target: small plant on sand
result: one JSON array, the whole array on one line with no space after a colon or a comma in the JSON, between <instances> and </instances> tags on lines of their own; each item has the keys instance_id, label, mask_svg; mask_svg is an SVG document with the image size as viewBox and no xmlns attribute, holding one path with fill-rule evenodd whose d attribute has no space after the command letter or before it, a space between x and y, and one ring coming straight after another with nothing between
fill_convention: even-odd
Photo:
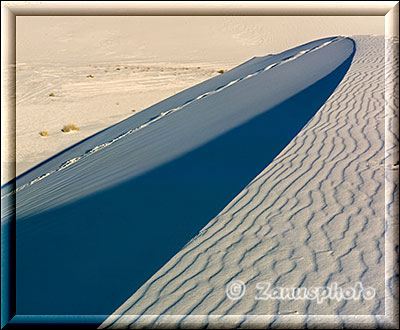
<instances>
[{"instance_id":1,"label":"small plant on sand","mask_svg":"<svg viewBox=\"0 0 400 330\"><path fill-rule=\"evenodd\" d=\"M87 78L93 78L95 77L91 74L87 75Z\"/></svg>"},{"instance_id":2,"label":"small plant on sand","mask_svg":"<svg viewBox=\"0 0 400 330\"><path fill-rule=\"evenodd\" d=\"M49 95L50 97L54 97L55 95L52 91Z\"/></svg>"},{"instance_id":3,"label":"small plant on sand","mask_svg":"<svg viewBox=\"0 0 400 330\"><path fill-rule=\"evenodd\" d=\"M218 72L218 73L222 74L226 72L227 71L222 69L216 72Z\"/></svg>"},{"instance_id":4,"label":"small plant on sand","mask_svg":"<svg viewBox=\"0 0 400 330\"><path fill-rule=\"evenodd\" d=\"M66 124L68 125L64 125L64 127L60 130L65 133L67 132L74 131L79 131L79 127L78 127L74 124Z\"/></svg>"},{"instance_id":5,"label":"small plant on sand","mask_svg":"<svg viewBox=\"0 0 400 330\"><path fill-rule=\"evenodd\" d=\"M42 131L38 133L43 137L44 137L48 136L48 132L46 131Z\"/></svg>"}]
</instances>

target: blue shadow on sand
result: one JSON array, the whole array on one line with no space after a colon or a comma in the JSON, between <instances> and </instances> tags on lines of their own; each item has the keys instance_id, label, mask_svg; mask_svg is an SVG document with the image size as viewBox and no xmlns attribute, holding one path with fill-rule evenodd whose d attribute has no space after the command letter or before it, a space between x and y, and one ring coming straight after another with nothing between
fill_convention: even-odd
<instances>
[{"instance_id":1,"label":"blue shadow on sand","mask_svg":"<svg viewBox=\"0 0 400 330\"><path fill-rule=\"evenodd\" d=\"M61 207L32 216L28 221L18 221L16 225L16 315L98 315L101 322L127 299L174 255L234 198L255 176L261 172L300 131L333 92L347 71L352 61L353 55L336 70L313 85L270 110L189 153L141 176ZM46 222L49 230L41 231L34 227L37 222Z\"/></svg>"}]
</instances>

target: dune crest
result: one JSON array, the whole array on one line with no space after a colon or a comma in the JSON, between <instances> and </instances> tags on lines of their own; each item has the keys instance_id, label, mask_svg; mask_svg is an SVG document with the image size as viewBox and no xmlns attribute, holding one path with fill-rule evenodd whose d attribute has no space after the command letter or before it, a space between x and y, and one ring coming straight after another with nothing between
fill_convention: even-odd
<instances>
[{"instance_id":1,"label":"dune crest","mask_svg":"<svg viewBox=\"0 0 400 330\"><path fill-rule=\"evenodd\" d=\"M260 325L277 326L284 324L309 326L326 322L339 326L354 324L385 324L384 314L390 315L390 299L394 299L391 284L396 273L385 278L385 209L389 210L386 216L389 226L393 218L393 207L397 186L392 181L398 138L393 127L396 116L394 98L398 85L392 85L386 96L391 105L386 112L388 133L385 151L385 39L379 36L355 36L356 52L350 68L334 92L302 130L262 172L178 253L123 304L102 324L101 328L110 328L172 325L177 326L215 326L227 324L237 327ZM358 283L375 290L375 299L328 301L319 304L309 300L255 300L256 286L261 281L267 281L276 287L326 287L334 283L344 286L354 286ZM226 288L233 280L239 280L246 284L246 292L240 300L233 301L226 298ZM387 58L387 79L392 81L396 58L393 54ZM387 52L392 52L397 48L395 43ZM389 249L396 249L389 241Z\"/></svg>"},{"instance_id":2,"label":"dune crest","mask_svg":"<svg viewBox=\"0 0 400 330\"><path fill-rule=\"evenodd\" d=\"M307 43L279 54L254 58L231 70L173 96L76 144L18 177L14 188L13 182L2 187L2 225L5 233L16 226L16 264L17 310L21 315L103 315L99 323L144 283L186 244L265 168L301 130L331 95L349 68L355 51L354 41L344 37L330 37ZM127 262L127 257L135 262Z\"/></svg>"}]
</instances>

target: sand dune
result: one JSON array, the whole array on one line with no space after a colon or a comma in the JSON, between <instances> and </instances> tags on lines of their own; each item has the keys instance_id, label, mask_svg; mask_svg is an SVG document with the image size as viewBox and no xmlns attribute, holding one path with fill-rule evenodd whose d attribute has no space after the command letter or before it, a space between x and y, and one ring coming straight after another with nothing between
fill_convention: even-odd
<instances>
[{"instance_id":1,"label":"sand dune","mask_svg":"<svg viewBox=\"0 0 400 330\"><path fill-rule=\"evenodd\" d=\"M215 71L216 63L178 65L170 62L150 62L138 58L105 64L100 60L80 66L20 62L17 71L22 84L17 92L17 105L38 109L47 101L48 117L59 107L66 109L72 99L85 100L94 107L117 107L112 116L102 110L93 122L83 117L84 130L67 135L58 130L61 123L74 117L79 124L80 112L71 111L48 123L52 134L64 139L66 149L19 176L15 186L7 184L2 187L2 235L7 232L10 218L17 217L17 309L20 314L39 315L82 314L97 315L102 328L118 328L152 326L247 326L278 327L282 324L309 327L330 323L337 327L374 324L386 326L396 292L396 270L392 270L390 259L398 253L395 241L389 238L397 212L398 188L394 180L398 174L398 139L396 121L398 71L394 71L398 40L387 41L381 36L357 36L352 38L332 37L314 41L278 54L256 57L221 75ZM297 288L327 287L331 285L353 288L360 284L374 293L373 299L317 301L308 299L293 300L255 299L261 282L268 282L274 287ZM171 94L170 81L174 81L174 91L202 82L146 109L131 109L132 93L147 94L154 101L154 91L161 89L160 99ZM247 24L233 34L241 45L256 49L269 42L262 32ZM242 298L234 300L227 299L227 288L238 279L247 286ZM21 134L29 119L17 118L17 138L28 140L39 127ZM43 153L30 163L21 164L21 172L50 155ZM28 79L36 69L38 80ZM61 147L59 139L52 150Z\"/></svg>"},{"instance_id":2,"label":"sand dune","mask_svg":"<svg viewBox=\"0 0 400 330\"><path fill-rule=\"evenodd\" d=\"M17 176L62 150L107 127L131 116L159 101L189 87L219 74L216 70L227 67L214 63L182 64L146 62L132 59L122 61L96 62L83 65L73 65L66 63L42 63L38 62L18 63L17 70L17 86L16 97L17 115L16 122L17 150ZM73 122L81 129L71 134L65 134L60 131L63 125ZM42 131L48 132L48 136L44 138L38 135Z\"/></svg>"},{"instance_id":3,"label":"sand dune","mask_svg":"<svg viewBox=\"0 0 400 330\"><path fill-rule=\"evenodd\" d=\"M317 81L334 70L348 58L354 49L349 39L338 37L318 40L277 55L255 58L243 64L230 72L200 84L153 106L141 113L106 129L51 158L47 161L18 177L16 190L6 191L12 189L11 185L4 186L2 198L7 198L17 193L21 196L17 208L20 217L24 217L74 201L98 190L103 189L142 174L199 146L268 110L289 98ZM152 130L158 130L150 139L154 141L165 134L158 126L164 126L163 130L181 129L180 133L163 140L157 141L154 151L149 148L143 149L139 142L131 143L132 139L146 139L141 134L149 135ZM82 174L87 172L84 178L78 181L66 183L63 178L66 174L60 173L74 164L82 169L75 169ZM107 158L112 157L121 152L132 162L125 161L123 167L104 166L107 162ZM290 65L297 75L303 75L301 82L288 79ZM98 161L102 164L101 171L91 172L85 164L99 166ZM267 80L269 86L264 95L260 95L263 80ZM240 104L234 104L236 99L245 92L248 100L242 99ZM179 123L176 115L172 124L167 118L172 114L182 116ZM199 118L195 108L201 108L200 116L207 119L200 122L194 120ZM52 194L53 189L58 190L63 186L63 192L61 196ZM283 81L278 85L270 85L279 75ZM314 66L315 73L307 72L311 62ZM29 194L34 199L21 197L23 193ZM160 152L163 147L168 148L168 152ZM38 199L43 199L44 204L35 202ZM191 134L191 140L182 141ZM117 149L111 147L118 141ZM300 63L307 63L302 69ZM75 188L79 183L80 189ZM206 112L210 112L208 119Z\"/></svg>"},{"instance_id":4,"label":"sand dune","mask_svg":"<svg viewBox=\"0 0 400 330\"><path fill-rule=\"evenodd\" d=\"M399 113L399 39L382 37L399 33L389 25L397 13L393 10L385 16L96 16L16 16L16 65L3 68L2 85L13 97L1 99L4 110L16 103L16 127L2 110L2 227L1 324L40 323L45 322L79 323L109 328L398 328L398 243ZM329 287L362 288L360 299L265 299L266 285L270 288L317 290L321 298ZM60 129L71 122L80 129L66 134Z\"/></svg>"},{"instance_id":5,"label":"sand dune","mask_svg":"<svg viewBox=\"0 0 400 330\"><path fill-rule=\"evenodd\" d=\"M148 16L117 17L103 16L99 17L41 16L18 16L16 22L16 53L17 57L16 80L16 126L7 127L4 120L2 130L2 160L4 168L15 167L17 176L76 143L132 115L132 109L136 113L174 94L217 75L218 70L232 68L254 56L277 53L315 39L336 35L384 33L384 17L290 17L196 16L192 17ZM71 134L63 134L60 129L71 121L81 129ZM2 174L2 185L10 180L14 172L4 170ZM6 78L11 76L5 70L2 83L7 84ZM39 136L40 131L47 131L47 137ZM16 135L16 150L7 148L15 143ZM49 93L54 93L55 97L49 97Z\"/></svg>"},{"instance_id":6,"label":"sand dune","mask_svg":"<svg viewBox=\"0 0 400 330\"><path fill-rule=\"evenodd\" d=\"M354 53L354 41L344 37L331 37L310 42L279 54L254 58L227 72L175 95L73 146L17 178L16 189L10 184L2 187L2 224L6 230L10 224L9 220L16 216L17 238L17 311L24 315L100 315L99 323L133 293L171 258L233 199L293 139L333 92L350 66ZM16 199L16 211L12 206Z\"/></svg>"},{"instance_id":7,"label":"sand dune","mask_svg":"<svg viewBox=\"0 0 400 330\"><path fill-rule=\"evenodd\" d=\"M394 151L399 140L392 126L396 117L394 103L385 114L385 58L383 37L353 37L356 43L356 52L350 68L334 92L302 130L263 171L177 254L111 315L101 326L112 328L173 325L178 326L222 326L226 324L244 327L248 326L277 327L282 323L297 326L314 326L325 322L338 327L360 324L385 324L385 318L379 315L392 315L390 300L394 298L392 284L395 273L385 279L385 272L391 263L385 256L385 209L389 211L387 221L392 220L394 198L398 198L397 187L392 182L398 156ZM340 286L355 287L358 281L366 288L374 288L376 295L373 299L326 301L319 303L308 300L255 300L256 284L261 281L270 282L273 287L325 287L336 283ZM234 301L227 299L226 287L234 280L241 280L247 285L244 297ZM391 141L385 151L385 116ZM394 102L395 88L393 84L386 97ZM393 81L393 71L387 70L387 81ZM386 65L393 69L394 57L390 57ZM390 249L396 249L390 242Z\"/></svg>"}]
</instances>

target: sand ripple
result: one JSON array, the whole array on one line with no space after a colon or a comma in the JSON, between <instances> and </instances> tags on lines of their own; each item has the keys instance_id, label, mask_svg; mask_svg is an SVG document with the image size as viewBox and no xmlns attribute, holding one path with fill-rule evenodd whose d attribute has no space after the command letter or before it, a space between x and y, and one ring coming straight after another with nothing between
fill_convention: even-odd
<instances>
[{"instance_id":1,"label":"sand ripple","mask_svg":"<svg viewBox=\"0 0 400 330\"><path fill-rule=\"evenodd\" d=\"M264 171L257 176L233 201L176 255L106 320L102 327L131 327L176 325L193 327L223 325L277 327L289 324L308 327L316 324L340 327L350 324L365 324L382 325L390 319L393 302L397 272L393 270L391 260L398 251L393 240L385 240L393 229L393 218L397 212L395 200L398 196L398 187L393 179L398 173L398 134L397 118L398 100L393 97L398 89L398 63L395 71L393 51L399 50L387 41L385 70L384 37L355 37L357 50L351 67L333 94L304 128ZM354 286L358 283L375 289L375 299L343 300L318 303L311 300L255 300L256 284L261 281L268 281L275 287L325 287L336 283L343 287ZM241 280L247 285L246 292L242 299L234 301L227 299L224 288L233 280Z\"/></svg>"}]
</instances>

